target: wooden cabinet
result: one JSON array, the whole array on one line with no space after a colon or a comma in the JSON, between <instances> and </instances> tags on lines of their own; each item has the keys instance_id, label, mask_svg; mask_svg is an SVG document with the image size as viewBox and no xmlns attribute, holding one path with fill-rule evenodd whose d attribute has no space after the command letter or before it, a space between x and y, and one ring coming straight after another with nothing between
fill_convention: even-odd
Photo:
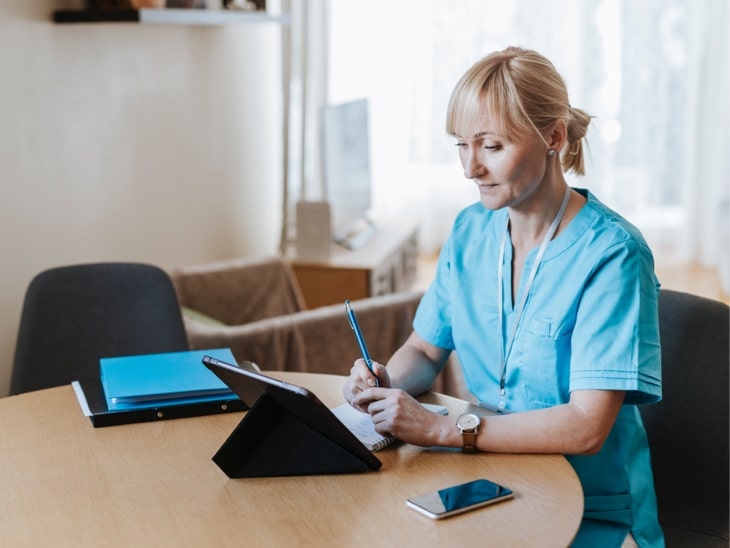
<instances>
[{"instance_id":1,"label":"wooden cabinet","mask_svg":"<svg viewBox=\"0 0 730 548\"><path fill-rule=\"evenodd\" d=\"M292 260L291 264L303 293L307 306L311 308L374 296L387 294L409 289L416 277L418 248L417 226L414 222L401 224L383 224L366 244L358 250L352 251L333 245L329 261L311 262Z\"/></svg>"}]
</instances>

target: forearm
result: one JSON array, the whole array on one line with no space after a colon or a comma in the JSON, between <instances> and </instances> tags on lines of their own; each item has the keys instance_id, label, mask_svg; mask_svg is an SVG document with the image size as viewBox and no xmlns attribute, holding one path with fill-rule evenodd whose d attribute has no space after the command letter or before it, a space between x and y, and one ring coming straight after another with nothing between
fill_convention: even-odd
<instances>
[{"instance_id":1,"label":"forearm","mask_svg":"<svg viewBox=\"0 0 730 548\"><path fill-rule=\"evenodd\" d=\"M436 377L443 368L448 355L448 351L428 345L414 333L409 338L393 355L387 364L388 373L390 377L392 387L401 389L412 395L417 395L429 390Z\"/></svg>"},{"instance_id":2,"label":"forearm","mask_svg":"<svg viewBox=\"0 0 730 548\"><path fill-rule=\"evenodd\" d=\"M482 417L477 439L477 448L482 451L501 452L530 453L591 454L600 450L614 423L623 401L624 392L594 391L586 391L573 397L570 402L553 407L510 414ZM463 442L455 424L452 428L441 429L442 438L439 445L460 446Z\"/></svg>"}]
</instances>

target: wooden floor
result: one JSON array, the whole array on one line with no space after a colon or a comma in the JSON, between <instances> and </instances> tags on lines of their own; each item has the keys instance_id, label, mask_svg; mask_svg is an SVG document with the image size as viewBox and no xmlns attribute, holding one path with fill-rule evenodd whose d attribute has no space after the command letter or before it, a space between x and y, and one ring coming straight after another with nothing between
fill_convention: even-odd
<instances>
[{"instance_id":1,"label":"wooden floor","mask_svg":"<svg viewBox=\"0 0 730 548\"><path fill-rule=\"evenodd\" d=\"M660 265L655 269L662 288L676 290L694 294L721 301L730 304L730 296L723 291L719 273L716 269L690 264L674 264L670 265ZM429 256L419 256L417 281L414 283L419 290L427 288L433 277L437 257Z\"/></svg>"},{"instance_id":2,"label":"wooden floor","mask_svg":"<svg viewBox=\"0 0 730 548\"><path fill-rule=\"evenodd\" d=\"M714 268L705 267L698 265L687 264L685 265L661 266L656 268L657 275L663 288L676 290L694 294L721 301L730 304L730 297L723 289L718 271Z\"/></svg>"}]
</instances>

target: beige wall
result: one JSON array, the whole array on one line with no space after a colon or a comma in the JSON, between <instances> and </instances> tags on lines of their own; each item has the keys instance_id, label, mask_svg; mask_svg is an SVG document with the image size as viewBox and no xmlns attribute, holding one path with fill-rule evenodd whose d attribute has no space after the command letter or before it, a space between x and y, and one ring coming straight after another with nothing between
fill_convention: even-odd
<instances>
[{"instance_id":1,"label":"beige wall","mask_svg":"<svg viewBox=\"0 0 730 548\"><path fill-rule=\"evenodd\" d=\"M7 392L23 295L31 278L43 269L64 264L97 261L145 261L166 267L242 255L275 253L278 242L281 173L279 27L271 23L208 28L123 24L53 25L51 11L64 4L53 0L3 0L0 7L0 244L2 255L2 281L0 285L0 397Z\"/></svg>"}]
</instances>

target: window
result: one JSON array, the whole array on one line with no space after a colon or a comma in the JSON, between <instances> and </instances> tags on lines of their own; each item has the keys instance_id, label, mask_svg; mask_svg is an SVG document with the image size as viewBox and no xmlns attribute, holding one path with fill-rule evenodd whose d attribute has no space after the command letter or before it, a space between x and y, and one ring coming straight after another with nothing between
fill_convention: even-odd
<instances>
[{"instance_id":1,"label":"window","mask_svg":"<svg viewBox=\"0 0 730 548\"><path fill-rule=\"evenodd\" d=\"M724 49L725 64L718 67L721 87L714 104L727 103L727 6L678 0L544 0L461 0L458 4L429 0L369 1L339 0L329 2L329 30L327 44L328 102L338 102L361 97L369 98L374 214L378 217L416 216L422 227L421 241L426 250L438 251L458 210L479 198L471 182L464 179L452 142L444 130L445 111L451 89L463 72L482 55L514 44L537 50L551 59L566 81L572 104L596 116L588 135L586 176L569 183L589 189L641 229L656 252L674 255L690 225L692 199L687 197L687 185L706 183L691 176L693 141L702 133L696 114L706 82L696 68L709 31L703 26L714 17L720 18L720 44ZM712 206L727 224L727 211L713 205L727 198L727 151L716 172L720 175ZM720 107L720 131L724 126Z\"/></svg>"}]
</instances>

